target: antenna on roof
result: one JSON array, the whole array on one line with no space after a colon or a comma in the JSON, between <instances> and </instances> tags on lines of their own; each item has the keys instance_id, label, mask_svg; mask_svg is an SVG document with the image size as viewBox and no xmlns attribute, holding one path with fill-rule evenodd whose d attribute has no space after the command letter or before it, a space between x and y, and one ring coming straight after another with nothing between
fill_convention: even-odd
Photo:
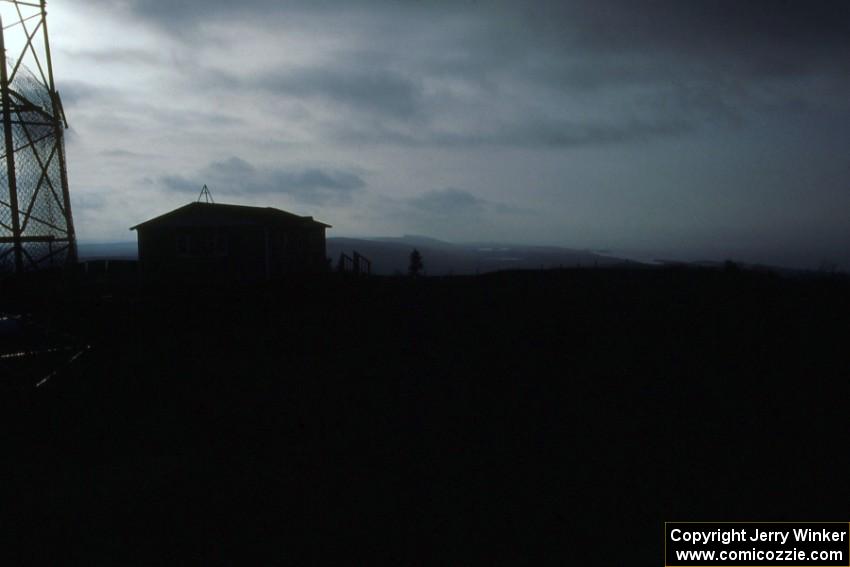
<instances>
[{"instance_id":1,"label":"antenna on roof","mask_svg":"<svg viewBox=\"0 0 850 567\"><path fill-rule=\"evenodd\" d=\"M200 194L198 198L197 202L201 202L202 198L207 204L214 204L214 201L208 188L206 184L204 184Z\"/></svg>"}]
</instances>

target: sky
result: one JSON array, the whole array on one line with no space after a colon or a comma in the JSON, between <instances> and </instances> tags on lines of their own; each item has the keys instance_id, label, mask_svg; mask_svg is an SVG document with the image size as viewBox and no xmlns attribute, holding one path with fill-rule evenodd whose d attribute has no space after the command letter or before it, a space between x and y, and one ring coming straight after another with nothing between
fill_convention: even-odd
<instances>
[{"instance_id":1,"label":"sky","mask_svg":"<svg viewBox=\"0 0 850 567\"><path fill-rule=\"evenodd\" d=\"M81 241L130 241L136 236L127 228L196 199L204 183L218 202L278 207L333 224L328 236L392 236L418 234L459 242L503 242L552 245L693 260L735 260L816 269L822 266L850 267L850 1L575 0L542 1L402 0L49 0L48 12L55 77L70 127L67 136L68 169L77 234Z\"/></svg>"}]
</instances>

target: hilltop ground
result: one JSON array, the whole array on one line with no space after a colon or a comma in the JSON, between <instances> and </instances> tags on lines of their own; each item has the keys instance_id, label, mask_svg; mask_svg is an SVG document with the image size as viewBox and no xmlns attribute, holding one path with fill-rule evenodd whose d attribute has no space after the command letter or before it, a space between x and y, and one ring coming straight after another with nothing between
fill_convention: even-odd
<instances>
[{"instance_id":1,"label":"hilltop ground","mask_svg":"<svg viewBox=\"0 0 850 567\"><path fill-rule=\"evenodd\" d=\"M850 362L846 354L850 285L842 278L795 279L731 270L603 269L508 273L437 279L331 277L248 288L163 290L106 282L76 282L46 297L30 287L7 289L0 311L25 310L92 347L41 388L9 391L4 399L7 507L16 543L0 553L55 564L91 558L112 564L243 563L260 554L279 564L323 564L329 555L344 564L506 563L511 564L662 564L662 523L666 520L846 520L850 466L846 449Z\"/></svg>"}]
</instances>

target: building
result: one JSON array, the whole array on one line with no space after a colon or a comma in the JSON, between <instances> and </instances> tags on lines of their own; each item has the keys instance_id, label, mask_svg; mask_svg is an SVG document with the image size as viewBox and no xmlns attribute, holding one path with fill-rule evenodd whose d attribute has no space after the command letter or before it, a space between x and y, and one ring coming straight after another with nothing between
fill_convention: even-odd
<instances>
[{"instance_id":1,"label":"building","mask_svg":"<svg viewBox=\"0 0 850 567\"><path fill-rule=\"evenodd\" d=\"M194 202L130 228L137 232L139 259L142 271L146 276L185 277L193 278L200 277L218 280L254 281L273 278L295 273L312 273L327 270L325 230L331 226L307 216L300 216L274 208Z\"/></svg>"}]
</instances>

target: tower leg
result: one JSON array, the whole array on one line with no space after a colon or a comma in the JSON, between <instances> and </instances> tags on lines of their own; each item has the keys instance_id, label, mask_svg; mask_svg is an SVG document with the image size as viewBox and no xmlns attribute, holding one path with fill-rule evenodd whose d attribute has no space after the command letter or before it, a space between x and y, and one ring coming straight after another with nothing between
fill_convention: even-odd
<instances>
[{"instance_id":1,"label":"tower leg","mask_svg":"<svg viewBox=\"0 0 850 567\"><path fill-rule=\"evenodd\" d=\"M75 231L73 220L65 155L63 123L60 115L64 116L55 87L51 52L48 37L46 0L40 0L41 16L41 23L43 31L45 56L48 74L48 88L51 94L52 110L57 148L57 153L62 191L63 204L68 242L67 264L75 264L77 260L77 249Z\"/></svg>"},{"instance_id":2,"label":"tower leg","mask_svg":"<svg viewBox=\"0 0 850 567\"><path fill-rule=\"evenodd\" d=\"M14 139L12 131L10 98L4 32L1 19L0 22L0 55L2 59L0 63L0 98L2 102L3 123L5 150L5 156L7 167L7 177L9 192L9 199L11 214L13 246L16 272L20 274L23 270L23 260L16 174Z\"/></svg>"}]
</instances>

